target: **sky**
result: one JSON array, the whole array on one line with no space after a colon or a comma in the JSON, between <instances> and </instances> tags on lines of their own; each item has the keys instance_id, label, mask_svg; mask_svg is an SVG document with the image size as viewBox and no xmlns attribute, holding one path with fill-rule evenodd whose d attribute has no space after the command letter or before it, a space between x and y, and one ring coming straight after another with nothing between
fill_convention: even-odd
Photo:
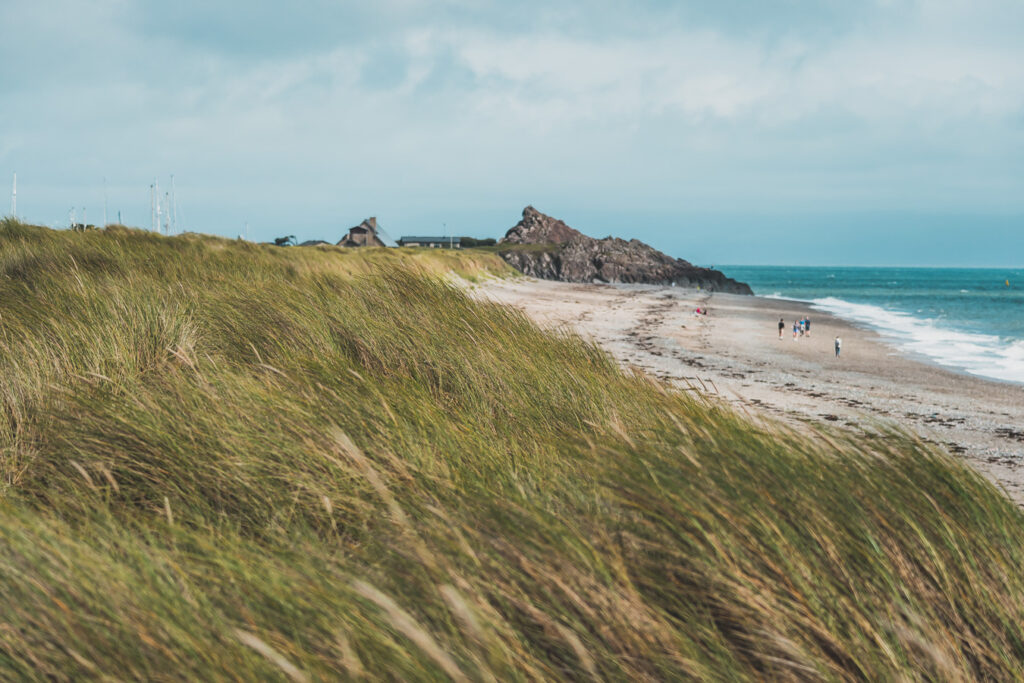
<instances>
[{"instance_id":1,"label":"sky","mask_svg":"<svg viewBox=\"0 0 1024 683\"><path fill-rule=\"evenodd\" d=\"M373 214L392 236L429 234L501 237L528 203L590 235L636 238L697 264L1024 266L1024 4L1018 0L775 0L612 1L486 0L264 1L2 0L0 9L0 188L18 175L17 216L28 221L65 228L72 210L92 223L115 221L150 228L150 184L169 191L173 173L179 229L237 237L263 241L282 235L337 241L348 227Z\"/></svg>"}]
</instances>

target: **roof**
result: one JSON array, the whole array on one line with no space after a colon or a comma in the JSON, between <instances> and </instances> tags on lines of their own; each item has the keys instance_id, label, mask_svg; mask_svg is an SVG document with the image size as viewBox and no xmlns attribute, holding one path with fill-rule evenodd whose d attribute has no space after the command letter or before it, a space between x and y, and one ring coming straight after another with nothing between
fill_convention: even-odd
<instances>
[{"instance_id":1,"label":"roof","mask_svg":"<svg viewBox=\"0 0 1024 683\"><path fill-rule=\"evenodd\" d=\"M445 243L443 242L461 243L461 237L455 236L404 236L399 240L403 243L410 242Z\"/></svg>"},{"instance_id":2,"label":"roof","mask_svg":"<svg viewBox=\"0 0 1024 683\"><path fill-rule=\"evenodd\" d=\"M383 229L378 226L375 233L378 238L386 247L397 247L398 245Z\"/></svg>"}]
</instances>

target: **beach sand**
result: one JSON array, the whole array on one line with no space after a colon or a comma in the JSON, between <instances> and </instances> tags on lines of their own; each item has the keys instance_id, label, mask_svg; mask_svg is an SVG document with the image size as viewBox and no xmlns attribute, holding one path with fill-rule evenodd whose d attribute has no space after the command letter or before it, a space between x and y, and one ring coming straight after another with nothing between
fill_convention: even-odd
<instances>
[{"instance_id":1,"label":"beach sand","mask_svg":"<svg viewBox=\"0 0 1024 683\"><path fill-rule=\"evenodd\" d=\"M686 289L632 285L575 284L522 278L493 281L473 289L475 294L519 308L545 328L567 326L598 343L624 365L635 366L652 375L683 386L694 386L755 411L793 422L821 420L855 429L884 421L895 423L941 445L973 466L1003 489L1019 505L1024 505L1024 386L982 379L946 369L900 353L873 331L861 328L797 302ZM792 323L806 315L812 320L811 336L793 340ZM836 335L842 337L842 356L836 360L832 344ZM777 327L780 316L787 322L780 341ZM708 308L708 315L693 315L697 306Z\"/></svg>"}]
</instances>

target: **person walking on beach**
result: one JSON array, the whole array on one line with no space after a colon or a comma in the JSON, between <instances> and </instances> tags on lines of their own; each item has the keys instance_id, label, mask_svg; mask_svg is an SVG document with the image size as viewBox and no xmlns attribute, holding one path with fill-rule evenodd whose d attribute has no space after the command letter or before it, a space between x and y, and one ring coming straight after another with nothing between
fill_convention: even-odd
<instances>
[{"instance_id":1,"label":"person walking on beach","mask_svg":"<svg viewBox=\"0 0 1024 683\"><path fill-rule=\"evenodd\" d=\"M836 335L834 343L835 353L836 358L839 358L841 349L841 345L842 341L840 337Z\"/></svg>"},{"instance_id":2,"label":"person walking on beach","mask_svg":"<svg viewBox=\"0 0 1024 683\"><path fill-rule=\"evenodd\" d=\"M809 318L810 317L806 317L804 321L805 334L808 338L810 336L810 332L811 322Z\"/></svg>"},{"instance_id":3,"label":"person walking on beach","mask_svg":"<svg viewBox=\"0 0 1024 683\"><path fill-rule=\"evenodd\" d=\"M799 326L797 322L794 322L793 327L793 340L796 341L797 339L798 334L799 330Z\"/></svg>"},{"instance_id":4,"label":"person walking on beach","mask_svg":"<svg viewBox=\"0 0 1024 683\"><path fill-rule=\"evenodd\" d=\"M780 317L780 319L778 325L778 329L779 339L781 340L783 337L783 331L785 327L784 319Z\"/></svg>"}]
</instances>

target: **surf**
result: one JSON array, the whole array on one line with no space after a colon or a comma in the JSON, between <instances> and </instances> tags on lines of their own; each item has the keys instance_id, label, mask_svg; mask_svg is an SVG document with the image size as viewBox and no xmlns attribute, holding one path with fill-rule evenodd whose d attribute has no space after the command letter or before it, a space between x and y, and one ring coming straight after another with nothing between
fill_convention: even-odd
<instances>
[{"instance_id":1,"label":"surf","mask_svg":"<svg viewBox=\"0 0 1024 683\"><path fill-rule=\"evenodd\" d=\"M808 300L814 308L873 329L901 351L922 356L935 363L985 378L1024 383L1024 341L1007 339L997 335L974 332L948 327L933 319L918 317L905 312L893 310L870 304L856 303L833 297L825 297Z\"/></svg>"}]
</instances>

